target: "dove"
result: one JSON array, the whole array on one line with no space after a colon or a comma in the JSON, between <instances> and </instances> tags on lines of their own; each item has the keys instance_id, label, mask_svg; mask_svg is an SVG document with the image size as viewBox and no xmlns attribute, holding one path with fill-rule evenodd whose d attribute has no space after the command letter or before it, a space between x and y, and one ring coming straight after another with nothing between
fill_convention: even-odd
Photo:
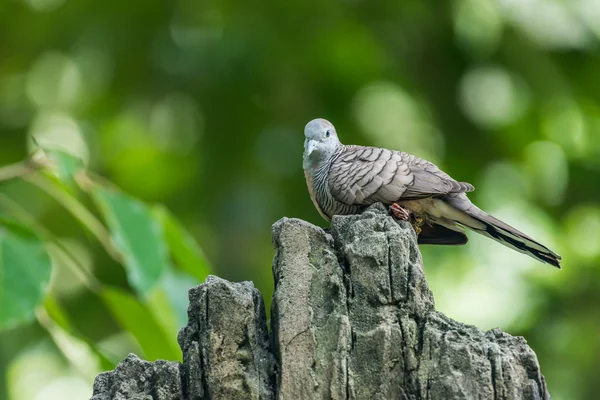
<instances>
[{"instance_id":1,"label":"dove","mask_svg":"<svg viewBox=\"0 0 600 400\"><path fill-rule=\"evenodd\" d=\"M530 256L537 260L560 268L561 256L518 230L481 210L468 199L467 194L475 189L473 185L455 180L432 163L408 153L381 148L342 144L333 125L325 119L317 118L307 124L304 131L305 136L303 160L303 166L310 197L321 216L329 222L334 215L360 214L367 206L379 202L387 206L394 217L411 222L417 234L419 244L464 245L468 241L465 228L492 239L512 249Z\"/></svg>"}]
</instances>

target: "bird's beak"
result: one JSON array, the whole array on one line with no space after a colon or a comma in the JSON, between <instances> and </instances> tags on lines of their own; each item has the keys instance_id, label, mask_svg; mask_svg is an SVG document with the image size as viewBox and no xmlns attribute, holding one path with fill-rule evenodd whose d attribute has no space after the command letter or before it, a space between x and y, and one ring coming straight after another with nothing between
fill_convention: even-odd
<instances>
[{"instance_id":1,"label":"bird's beak","mask_svg":"<svg viewBox=\"0 0 600 400\"><path fill-rule=\"evenodd\" d=\"M306 152L308 156L310 156L317 146L317 141L313 140L309 140L306 145Z\"/></svg>"}]
</instances>

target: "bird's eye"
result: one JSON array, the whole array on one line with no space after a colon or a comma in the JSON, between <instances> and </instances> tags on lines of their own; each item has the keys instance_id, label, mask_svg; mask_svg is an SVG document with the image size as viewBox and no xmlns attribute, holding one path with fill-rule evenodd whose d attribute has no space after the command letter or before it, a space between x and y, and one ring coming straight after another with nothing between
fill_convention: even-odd
<instances>
[{"instance_id":1,"label":"bird's eye","mask_svg":"<svg viewBox=\"0 0 600 400\"><path fill-rule=\"evenodd\" d=\"M331 133L330 130L327 130L326 133L326 135L325 135L327 138L330 137Z\"/></svg>"}]
</instances>

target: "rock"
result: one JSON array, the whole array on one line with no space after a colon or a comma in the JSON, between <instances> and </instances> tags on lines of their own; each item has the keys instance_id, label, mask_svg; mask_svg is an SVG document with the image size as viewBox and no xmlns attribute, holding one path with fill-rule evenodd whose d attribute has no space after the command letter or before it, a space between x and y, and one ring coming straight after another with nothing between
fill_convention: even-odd
<instances>
[{"instance_id":1,"label":"rock","mask_svg":"<svg viewBox=\"0 0 600 400\"><path fill-rule=\"evenodd\" d=\"M274 361L270 349L264 304L261 295L250 282L232 283L210 275L204 284L192 289L189 294L188 325L179 332L178 341L184 355L183 371L184 387L189 399L273 399Z\"/></svg>"},{"instance_id":2,"label":"rock","mask_svg":"<svg viewBox=\"0 0 600 400\"><path fill-rule=\"evenodd\" d=\"M408 223L393 220L382 205L374 205L360 215L333 217L330 234L300 220L284 219L275 224L273 231L276 253L274 264L275 290L272 306L272 324L273 347L279 367L278 399L548 399L549 395L535 355L522 338L516 338L496 330L484 333L476 328L453 321L435 310L433 296L427 285L414 232Z\"/></svg>"},{"instance_id":3,"label":"rock","mask_svg":"<svg viewBox=\"0 0 600 400\"><path fill-rule=\"evenodd\" d=\"M511 336L496 329L485 333L476 328L452 320L435 310L433 296L427 285L414 232L408 223L394 221L382 205L373 205L361 215L334 217L329 233L302 220L285 218L273 225L273 239L276 251L273 266L275 285L271 313L271 334L269 339L262 296L250 283L231 283L212 276L189 293L188 325L180 331L178 339L184 355L184 365L162 361L149 363L131 355L113 371L96 377L93 400L124 399L184 399L188 400L249 399L279 399L283 400L342 399L504 399L550 399L535 355L523 338Z\"/></svg>"},{"instance_id":4,"label":"rock","mask_svg":"<svg viewBox=\"0 0 600 400\"><path fill-rule=\"evenodd\" d=\"M98 375L94 383L94 394L91 400L184 400L180 376L180 364L176 362L171 362L160 360L153 363L141 360L134 354L130 354L126 359L119 363L115 370Z\"/></svg>"},{"instance_id":5,"label":"rock","mask_svg":"<svg viewBox=\"0 0 600 400\"><path fill-rule=\"evenodd\" d=\"M344 274L338 263L332 237L322 230L302 221L294 219L283 219L274 225L273 235L276 251L273 267L275 286L271 311L271 328L275 353L279 366L278 385L281 389L277 398L302 399L346 399L347 379L347 357L351 340L351 334Z\"/></svg>"}]
</instances>

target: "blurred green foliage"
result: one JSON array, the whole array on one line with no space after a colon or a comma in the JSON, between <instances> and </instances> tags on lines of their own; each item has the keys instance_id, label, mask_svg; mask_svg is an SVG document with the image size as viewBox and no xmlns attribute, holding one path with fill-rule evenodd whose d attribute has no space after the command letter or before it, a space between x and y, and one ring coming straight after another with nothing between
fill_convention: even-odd
<instances>
[{"instance_id":1,"label":"blurred green foliage","mask_svg":"<svg viewBox=\"0 0 600 400\"><path fill-rule=\"evenodd\" d=\"M473 202L557 250L564 257L563 270L558 272L486 239L472 236L469 245L459 248L423 247L425 267L439 309L452 317L485 329L497 326L510 333L524 336L536 352L554 399L595 399L600 388L596 375L600 362L600 7L599 1L511 0L280 2L170 1L93 2L88 0L5 0L0 3L0 167L0 318L0 345L0 398L13 400L88 398L93 377L133 350L150 359L180 357L175 340L177 329L186 322L187 290L211 272L231 280L252 280L269 302L272 291L270 225L282 216L297 217L325 226L309 200L300 166L304 123L318 116L332 120L345 143L383 146L407 151L434 161L456 178L476 184ZM52 168L17 180L29 167L19 163L41 147ZM6 287L32 294L21 302L6 302ZM52 257L50 288L27 285L32 278L43 283L50 269L44 253Z\"/></svg>"}]
</instances>

